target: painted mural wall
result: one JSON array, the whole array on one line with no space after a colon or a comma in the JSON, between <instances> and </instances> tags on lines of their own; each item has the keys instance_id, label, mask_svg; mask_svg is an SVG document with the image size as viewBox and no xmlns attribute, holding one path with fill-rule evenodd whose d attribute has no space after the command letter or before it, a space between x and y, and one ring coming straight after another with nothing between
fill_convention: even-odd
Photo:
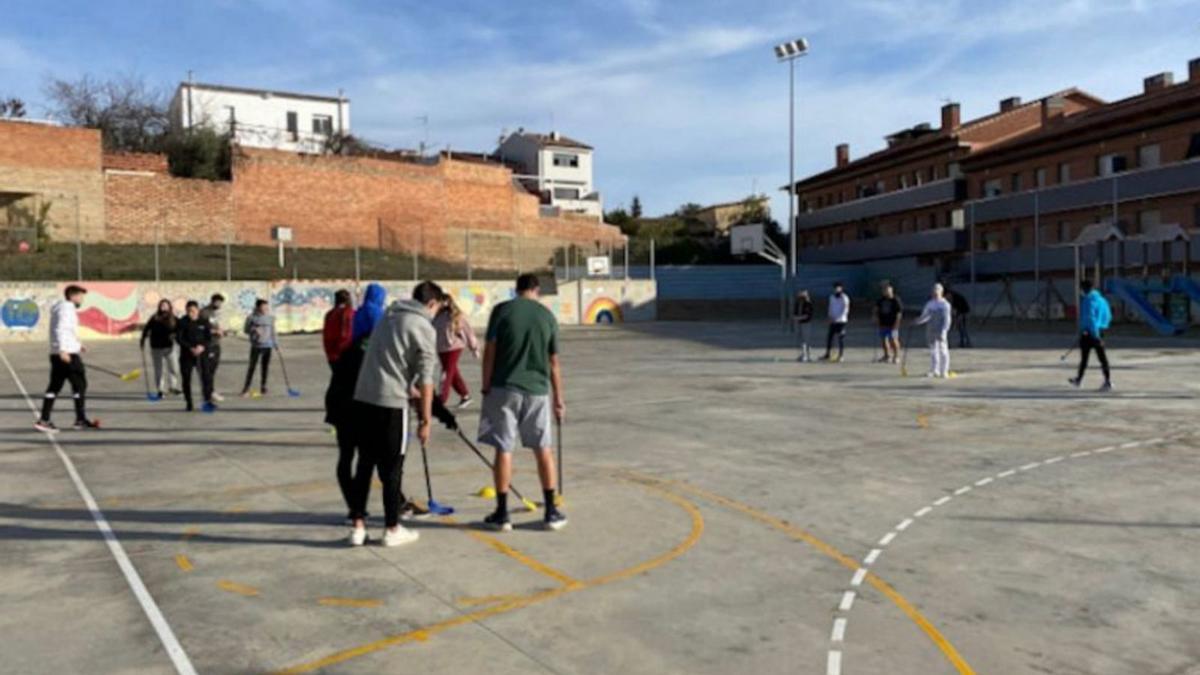
<instances>
[{"instance_id":1,"label":"painted mural wall","mask_svg":"<svg viewBox=\"0 0 1200 675\"><path fill-rule=\"evenodd\" d=\"M89 291L79 311L81 337L87 340L125 338L136 339L144 322L163 298L169 300L180 315L189 299L205 304L213 294L219 293L227 299L224 314L228 328L238 329L259 298L269 299L280 333L320 332L325 314L332 306L335 292L342 288L358 292L352 279L290 282L104 282L82 283ZM656 286L654 281L591 280L558 284L558 294L543 296L542 301L563 325L619 323L625 321L648 321L656 319ZM0 282L0 341L47 341L49 311L60 298L67 283L32 283ZM493 307L516 296L512 281L438 281L454 297L474 327L483 329ZM410 297L415 281L382 281L390 299Z\"/></svg>"}]
</instances>

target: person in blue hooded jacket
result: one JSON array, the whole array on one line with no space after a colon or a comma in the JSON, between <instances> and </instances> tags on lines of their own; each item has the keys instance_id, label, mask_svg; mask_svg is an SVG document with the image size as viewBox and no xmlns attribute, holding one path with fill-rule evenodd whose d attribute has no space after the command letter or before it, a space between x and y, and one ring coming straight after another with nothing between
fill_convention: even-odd
<instances>
[{"instance_id":1,"label":"person in blue hooded jacket","mask_svg":"<svg viewBox=\"0 0 1200 675\"><path fill-rule=\"evenodd\" d=\"M1082 295L1079 307L1080 331L1079 343L1081 358L1076 377L1068 379L1073 387L1080 387L1089 362L1090 354L1094 349L1105 379L1099 391L1108 391L1112 389L1109 364L1103 340L1103 332L1109 328L1112 316L1109 303L1099 291L1095 289L1091 281L1086 279L1081 282Z\"/></svg>"},{"instance_id":2,"label":"person in blue hooded jacket","mask_svg":"<svg viewBox=\"0 0 1200 675\"><path fill-rule=\"evenodd\" d=\"M376 325L385 314L386 290L378 283L371 283L367 287L362 304L354 314L351 326L351 345L342 352L332 366L331 380L326 392L325 402L326 412L325 421L334 427L339 451L336 474L349 514L347 518L350 523L356 515L354 506L356 493L363 488L355 481L354 461L359 452L360 436L356 424L354 394L368 339ZM361 475L358 480L370 480L369 470L362 479Z\"/></svg>"}]
</instances>

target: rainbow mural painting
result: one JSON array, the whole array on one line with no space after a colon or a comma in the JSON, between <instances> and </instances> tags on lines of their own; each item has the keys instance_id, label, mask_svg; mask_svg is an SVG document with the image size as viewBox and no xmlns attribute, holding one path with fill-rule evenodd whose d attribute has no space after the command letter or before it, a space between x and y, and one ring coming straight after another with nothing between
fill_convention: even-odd
<instances>
[{"instance_id":1,"label":"rainbow mural painting","mask_svg":"<svg viewBox=\"0 0 1200 675\"><path fill-rule=\"evenodd\" d=\"M607 297L600 297L593 301L588 307L585 313L584 319L584 323L589 324L608 324L619 323L623 321L623 316L621 308L618 303Z\"/></svg>"},{"instance_id":2,"label":"rainbow mural painting","mask_svg":"<svg viewBox=\"0 0 1200 675\"><path fill-rule=\"evenodd\" d=\"M95 335L106 336L115 336L132 331L136 331L139 320L139 297L136 283L128 282L101 282L86 284L88 291L78 313L80 327Z\"/></svg>"}]
</instances>

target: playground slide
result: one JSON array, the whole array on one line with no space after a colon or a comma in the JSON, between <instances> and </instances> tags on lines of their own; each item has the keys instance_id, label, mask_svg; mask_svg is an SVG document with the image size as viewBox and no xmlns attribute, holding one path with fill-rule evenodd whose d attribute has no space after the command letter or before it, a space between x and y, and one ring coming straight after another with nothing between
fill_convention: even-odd
<instances>
[{"instance_id":1,"label":"playground slide","mask_svg":"<svg viewBox=\"0 0 1200 675\"><path fill-rule=\"evenodd\" d=\"M1122 279L1108 279L1105 284L1107 293L1114 295L1130 306L1134 308L1144 321L1162 335L1170 336L1178 334L1176 327L1149 302L1138 286Z\"/></svg>"},{"instance_id":2,"label":"playground slide","mask_svg":"<svg viewBox=\"0 0 1200 675\"><path fill-rule=\"evenodd\" d=\"M1172 288L1174 292L1184 293L1189 296L1193 303L1200 304L1200 285L1193 279L1187 276L1178 275L1172 278Z\"/></svg>"}]
</instances>

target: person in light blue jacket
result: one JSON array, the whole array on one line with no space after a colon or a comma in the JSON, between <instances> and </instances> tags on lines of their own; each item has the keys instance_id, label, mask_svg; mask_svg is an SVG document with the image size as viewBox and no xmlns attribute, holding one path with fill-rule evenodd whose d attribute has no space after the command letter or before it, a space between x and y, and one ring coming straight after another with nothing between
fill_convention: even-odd
<instances>
[{"instance_id":1,"label":"person in light blue jacket","mask_svg":"<svg viewBox=\"0 0 1200 675\"><path fill-rule=\"evenodd\" d=\"M1091 281L1086 279L1081 282L1082 297L1079 306L1080 332L1079 344L1081 355L1077 376L1068 380L1071 385L1078 388L1081 384L1089 361L1090 353L1094 350L1100 363L1104 378L1100 391L1111 391L1112 387L1109 364L1102 335L1110 326L1112 315L1109 303L1099 291L1095 289Z\"/></svg>"}]
</instances>

